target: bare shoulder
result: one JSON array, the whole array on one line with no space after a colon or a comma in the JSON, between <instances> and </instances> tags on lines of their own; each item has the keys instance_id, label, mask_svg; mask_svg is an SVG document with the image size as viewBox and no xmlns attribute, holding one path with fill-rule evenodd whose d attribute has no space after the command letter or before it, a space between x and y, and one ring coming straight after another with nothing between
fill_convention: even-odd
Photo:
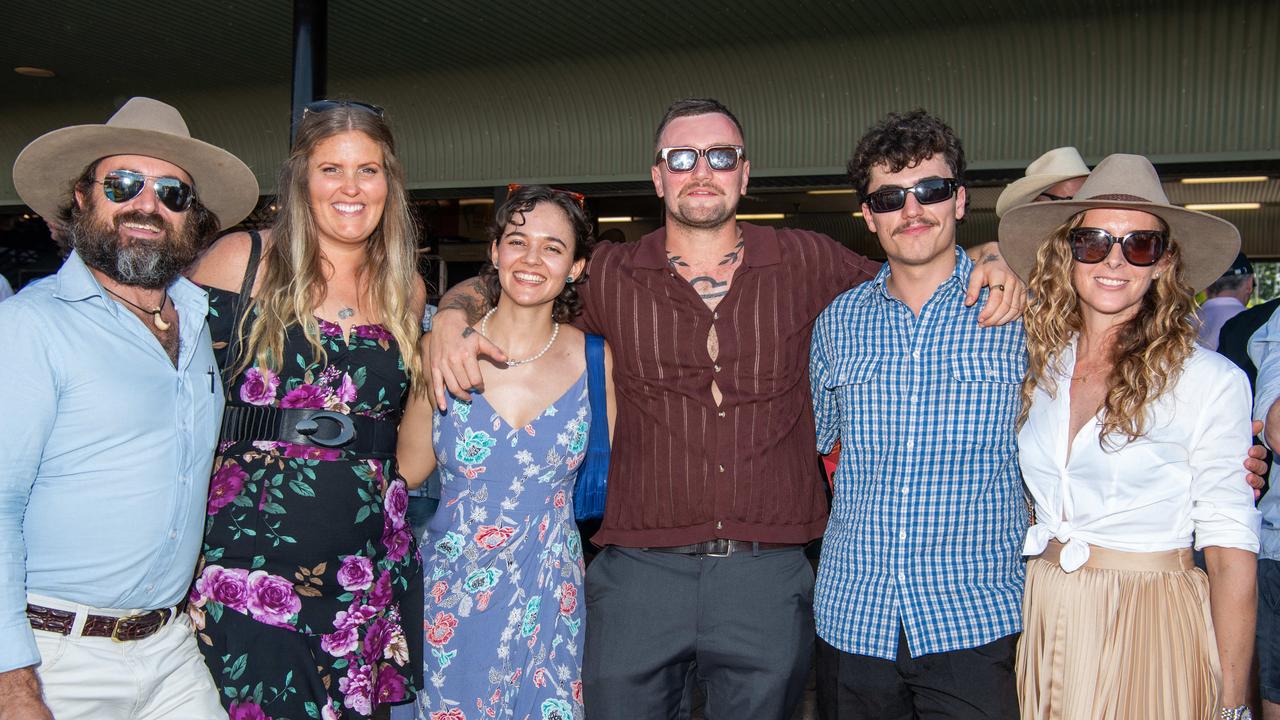
<instances>
[{"instance_id":1,"label":"bare shoulder","mask_svg":"<svg viewBox=\"0 0 1280 720\"><path fill-rule=\"evenodd\" d=\"M190 280L198 284L235 292L239 291L242 283L251 248L251 238L248 232L236 232L222 236L196 260L189 273ZM269 235L269 231L260 232L265 244Z\"/></svg>"}]
</instances>

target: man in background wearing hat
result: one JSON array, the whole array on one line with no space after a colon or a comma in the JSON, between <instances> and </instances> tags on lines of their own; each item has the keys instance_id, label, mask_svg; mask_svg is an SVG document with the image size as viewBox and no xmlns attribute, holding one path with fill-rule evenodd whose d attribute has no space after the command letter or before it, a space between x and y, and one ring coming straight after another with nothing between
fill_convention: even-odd
<instances>
[{"instance_id":1,"label":"man in background wearing hat","mask_svg":"<svg viewBox=\"0 0 1280 720\"><path fill-rule=\"evenodd\" d=\"M1219 333L1225 322L1245 310L1247 303L1255 288L1253 267L1244 253L1238 253L1231 267L1205 290L1206 300L1196 313L1196 321L1199 327L1198 336L1199 342L1208 349L1218 350Z\"/></svg>"},{"instance_id":2,"label":"man in background wearing hat","mask_svg":"<svg viewBox=\"0 0 1280 720\"><path fill-rule=\"evenodd\" d=\"M1002 217L1008 209L1032 202L1054 201L1072 199L1091 172L1077 149L1073 147L1063 147L1050 150L1028 165L1024 177L1009 184L998 197L995 210L997 217Z\"/></svg>"},{"instance_id":3,"label":"man in background wearing hat","mask_svg":"<svg viewBox=\"0 0 1280 720\"><path fill-rule=\"evenodd\" d=\"M13 176L18 195L37 213L64 221L72 252L56 275L31 284L0 306L0 408L0 612L0 719L226 718L186 615L177 609L191 580L200 545L210 469L224 403L206 323L207 296L179 274L215 236L253 210L259 188L250 169L228 152L192 138L177 109L147 98L133 98L105 123L56 129L30 143L15 161Z\"/></svg>"}]
</instances>

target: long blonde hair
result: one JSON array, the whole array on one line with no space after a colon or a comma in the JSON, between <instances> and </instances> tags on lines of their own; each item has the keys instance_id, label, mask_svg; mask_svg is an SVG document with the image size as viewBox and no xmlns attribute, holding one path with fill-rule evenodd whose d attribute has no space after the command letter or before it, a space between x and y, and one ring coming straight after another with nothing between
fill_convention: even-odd
<instances>
[{"instance_id":1,"label":"long blonde hair","mask_svg":"<svg viewBox=\"0 0 1280 720\"><path fill-rule=\"evenodd\" d=\"M308 168L310 156L318 144L329 137L352 131L361 132L381 147L388 190L382 218L366 242L366 254L358 273L371 312L394 336L415 393L426 387L418 345L422 320L413 313L412 295L417 283L417 226L408 204L404 170L394 153L394 142L388 123L379 115L357 106L342 105L321 111L307 113L299 124L296 140L280 174L277 202L279 213L263 256L264 271L253 300L258 313L247 337L238 373L253 364L280 370L286 332L291 325L301 325L315 361L325 362L328 356L319 340L321 332L313 311L323 300L326 290L318 232L309 198ZM249 312L240 317L237 332L243 335Z\"/></svg>"},{"instance_id":2,"label":"long blonde hair","mask_svg":"<svg viewBox=\"0 0 1280 720\"><path fill-rule=\"evenodd\" d=\"M1171 237L1165 256L1170 262L1140 301L1138 313L1114 331L1110 355L1113 366L1107 378L1107 393L1103 404L1101 437L1112 443L1122 437L1129 443L1145 434L1147 423L1146 407L1174 384L1194 346L1196 331L1189 317L1194 307L1192 290L1183 280L1183 261L1176 241ZM1060 353L1083 328L1077 292L1071 281L1074 262L1067 234L1082 222L1083 212L1054 230L1037 251L1036 263L1029 280L1031 298L1024 317L1029 367L1021 388L1022 402L1019 426L1026 421L1036 386L1041 386L1052 396L1057 393L1056 374L1063 372Z\"/></svg>"}]
</instances>

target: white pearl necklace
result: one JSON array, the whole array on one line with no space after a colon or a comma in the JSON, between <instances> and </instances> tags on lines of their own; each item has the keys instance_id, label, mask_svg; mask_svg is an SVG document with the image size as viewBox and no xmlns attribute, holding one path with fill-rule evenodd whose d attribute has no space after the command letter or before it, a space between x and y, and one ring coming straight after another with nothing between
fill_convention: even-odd
<instances>
[{"instance_id":1,"label":"white pearl necklace","mask_svg":"<svg viewBox=\"0 0 1280 720\"><path fill-rule=\"evenodd\" d=\"M553 322L553 330L550 338L540 351L536 354L526 359L510 360L506 363L508 367L513 367L534 362L546 354L553 345L557 339L560 325L558 322ZM480 324L480 333L488 338L487 327L487 323L491 316L495 313L497 308L495 307L486 313Z\"/></svg>"}]
</instances>

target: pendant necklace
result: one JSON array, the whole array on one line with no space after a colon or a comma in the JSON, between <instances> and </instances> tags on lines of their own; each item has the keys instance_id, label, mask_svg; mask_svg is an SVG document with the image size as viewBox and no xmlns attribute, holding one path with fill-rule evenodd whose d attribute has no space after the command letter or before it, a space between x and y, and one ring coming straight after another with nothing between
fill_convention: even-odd
<instances>
[{"instance_id":1,"label":"pendant necklace","mask_svg":"<svg viewBox=\"0 0 1280 720\"><path fill-rule=\"evenodd\" d=\"M558 322L553 322L553 330L550 338L538 353L529 358L517 360L508 360L507 363L508 368L530 363L537 360L547 353L553 345L557 338L560 325ZM486 313L480 324L480 333L488 338L487 327L487 323L490 317L495 313L497 308L495 307Z\"/></svg>"},{"instance_id":2,"label":"pendant necklace","mask_svg":"<svg viewBox=\"0 0 1280 720\"><path fill-rule=\"evenodd\" d=\"M152 321L155 328L161 331L166 331L171 328L171 324L162 318L162 312L168 298L166 289L159 306L149 310L133 302L104 286L104 288L107 292L131 306L144 313L151 315Z\"/></svg>"},{"instance_id":3,"label":"pendant necklace","mask_svg":"<svg viewBox=\"0 0 1280 720\"><path fill-rule=\"evenodd\" d=\"M355 314L355 310L349 306L339 309L337 314L338 318L343 320L347 319L351 317Z\"/></svg>"}]
</instances>

